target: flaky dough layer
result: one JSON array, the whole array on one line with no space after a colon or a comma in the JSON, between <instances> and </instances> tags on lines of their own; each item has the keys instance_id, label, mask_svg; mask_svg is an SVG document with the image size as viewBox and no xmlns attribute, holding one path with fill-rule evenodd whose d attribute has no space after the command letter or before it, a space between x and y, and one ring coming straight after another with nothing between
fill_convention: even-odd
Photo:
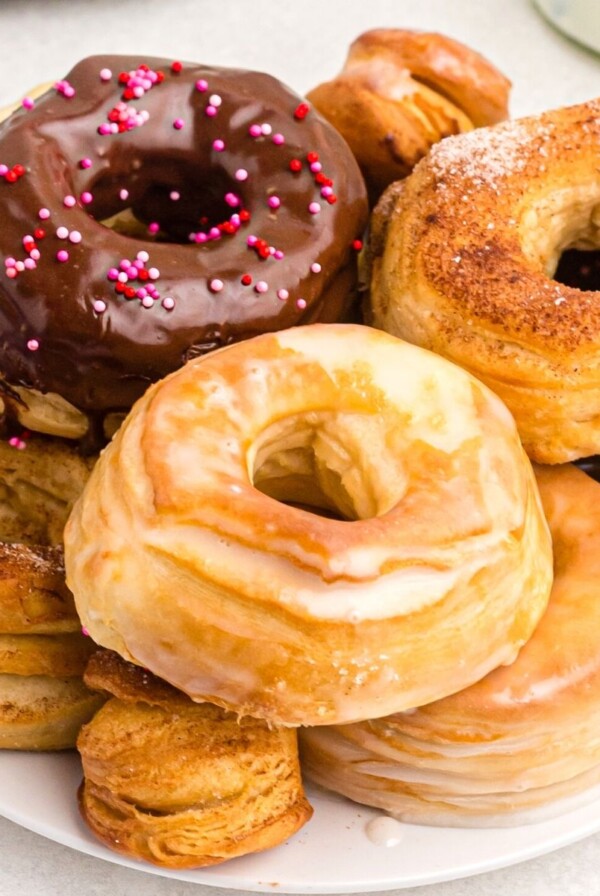
<instances>
[{"instance_id":1,"label":"flaky dough layer","mask_svg":"<svg viewBox=\"0 0 600 896\"><path fill-rule=\"evenodd\" d=\"M374 329L352 325L315 325L260 337L193 361L145 394L100 459L65 531L67 577L83 622L98 643L149 669L196 699L208 699L234 711L293 726L373 717L426 702L464 687L501 663L510 662L532 631L547 602L551 579L550 540L532 472L507 409L490 391L458 367ZM300 502L341 517L333 520L293 505Z\"/></svg>"},{"instance_id":2,"label":"flaky dough layer","mask_svg":"<svg viewBox=\"0 0 600 896\"><path fill-rule=\"evenodd\" d=\"M600 247L600 168L597 163L600 134L600 99L443 140L402 184L393 185L383 197L374 216L371 246L372 271L370 320L378 327L439 353L470 370L503 398L515 417L528 455L540 463L559 463L600 452L600 293L571 288L552 279L562 251L570 247L588 249Z\"/></svg>"}]
</instances>

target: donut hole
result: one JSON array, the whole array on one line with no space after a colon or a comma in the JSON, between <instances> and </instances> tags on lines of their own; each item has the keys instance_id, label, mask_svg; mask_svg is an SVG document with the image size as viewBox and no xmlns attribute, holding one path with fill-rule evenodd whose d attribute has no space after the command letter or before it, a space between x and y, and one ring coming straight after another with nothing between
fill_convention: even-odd
<instances>
[{"instance_id":1,"label":"donut hole","mask_svg":"<svg viewBox=\"0 0 600 896\"><path fill-rule=\"evenodd\" d=\"M365 415L330 412L312 412L305 415L296 415L270 425L261 435L253 447L253 460L250 473L254 487L266 495L284 504L295 506L316 514L344 521L372 518L387 512L398 497L393 479L388 480L389 490L384 494L379 494L372 469L378 462L372 454L367 458L364 453L365 431L370 425Z\"/></svg>"},{"instance_id":2,"label":"donut hole","mask_svg":"<svg viewBox=\"0 0 600 896\"><path fill-rule=\"evenodd\" d=\"M600 250L591 250L567 249L561 254L553 279L562 284L585 291L600 291Z\"/></svg>"},{"instance_id":3,"label":"donut hole","mask_svg":"<svg viewBox=\"0 0 600 896\"><path fill-rule=\"evenodd\" d=\"M218 167L208 170L180 159L170 164L164 160L150 159L128 172L112 170L100 176L89 188L94 200L88 205L88 212L93 218L114 231L139 239L187 245L193 242L191 235L201 232L208 233L211 229L231 220L232 215L244 206L239 184Z\"/></svg>"},{"instance_id":4,"label":"donut hole","mask_svg":"<svg viewBox=\"0 0 600 896\"><path fill-rule=\"evenodd\" d=\"M600 280L598 262L600 255L600 207L597 196L589 189L589 185L575 184L571 187L556 191L528 209L522 218L522 247L525 255L543 268L547 276L554 281L586 290L595 290Z\"/></svg>"}]
</instances>

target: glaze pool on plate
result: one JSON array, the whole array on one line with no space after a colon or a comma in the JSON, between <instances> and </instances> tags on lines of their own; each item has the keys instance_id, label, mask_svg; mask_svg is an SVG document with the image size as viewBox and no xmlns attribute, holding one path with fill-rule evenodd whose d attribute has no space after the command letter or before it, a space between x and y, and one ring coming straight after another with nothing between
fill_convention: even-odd
<instances>
[{"instance_id":1,"label":"glaze pool on plate","mask_svg":"<svg viewBox=\"0 0 600 896\"><path fill-rule=\"evenodd\" d=\"M593 802L550 820L516 828L480 829L438 828L408 825L395 829L393 838L368 836L374 821L382 814L321 791L307 790L315 811L313 818L294 838L274 850L241 858L201 871L168 871L132 861L112 852L96 841L79 818L75 796L82 774L76 753L41 754L0 752L0 815L52 840L89 855L138 870L178 880L250 892L311 893L354 893L390 890L460 878L506 866L558 849L600 830L600 789Z\"/></svg>"}]
</instances>

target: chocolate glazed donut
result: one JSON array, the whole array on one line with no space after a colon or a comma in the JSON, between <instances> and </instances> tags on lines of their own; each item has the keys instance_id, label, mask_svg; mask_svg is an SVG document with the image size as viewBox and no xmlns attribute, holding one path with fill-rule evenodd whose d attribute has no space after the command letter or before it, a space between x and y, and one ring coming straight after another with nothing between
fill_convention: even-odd
<instances>
[{"instance_id":1,"label":"chocolate glazed donut","mask_svg":"<svg viewBox=\"0 0 600 896\"><path fill-rule=\"evenodd\" d=\"M85 59L35 103L28 102L0 126L1 204L0 252L5 270L0 275L0 372L6 384L37 392L57 394L92 418L129 408L147 386L194 356L259 333L308 322L339 320L348 310L356 277L356 253L367 216L366 191L355 161L342 138L307 104L268 74L210 68L159 59L100 56ZM129 217L135 229L119 233L121 218Z\"/></svg>"}]
</instances>

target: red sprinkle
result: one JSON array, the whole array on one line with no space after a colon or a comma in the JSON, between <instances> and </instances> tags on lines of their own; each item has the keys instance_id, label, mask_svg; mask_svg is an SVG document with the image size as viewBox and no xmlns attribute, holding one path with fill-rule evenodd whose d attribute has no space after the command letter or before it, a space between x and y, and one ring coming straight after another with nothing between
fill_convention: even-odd
<instances>
[{"instance_id":1,"label":"red sprinkle","mask_svg":"<svg viewBox=\"0 0 600 896\"><path fill-rule=\"evenodd\" d=\"M181 62L179 61L174 61L171 65L171 71L175 74L179 74L182 70L183 66Z\"/></svg>"},{"instance_id":2,"label":"red sprinkle","mask_svg":"<svg viewBox=\"0 0 600 896\"><path fill-rule=\"evenodd\" d=\"M302 120L306 117L310 110L309 104L304 103L300 103L294 111L294 117L298 120Z\"/></svg>"},{"instance_id":3,"label":"red sprinkle","mask_svg":"<svg viewBox=\"0 0 600 896\"><path fill-rule=\"evenodd\" d=\"M246 286L251 285L252 281L252 276L249 274L243 274L241 278L241 283Z\"/></svg>"},{"instance_id":4,"label":"red sprinkle","mask_svg":"<svg viewBox=\"0 0 600 896\"><path fill-rule=\"evenodd\" d=\"M291 171L296 173L301 171L302 167L302 162L298 159L292 159L289 164L289 167Z\"/></svg>"},{"instance_id":5,"label":"red sprinkle","mask_svg":"<svg viewBox=\"0 0 600 896\"><path fill-rule=\"evenodd\" d=\"M363 242L359 239L355 239L351 244L352 249L356 251L360 251L363 247Z\"/></svg>"}]
</instances>

